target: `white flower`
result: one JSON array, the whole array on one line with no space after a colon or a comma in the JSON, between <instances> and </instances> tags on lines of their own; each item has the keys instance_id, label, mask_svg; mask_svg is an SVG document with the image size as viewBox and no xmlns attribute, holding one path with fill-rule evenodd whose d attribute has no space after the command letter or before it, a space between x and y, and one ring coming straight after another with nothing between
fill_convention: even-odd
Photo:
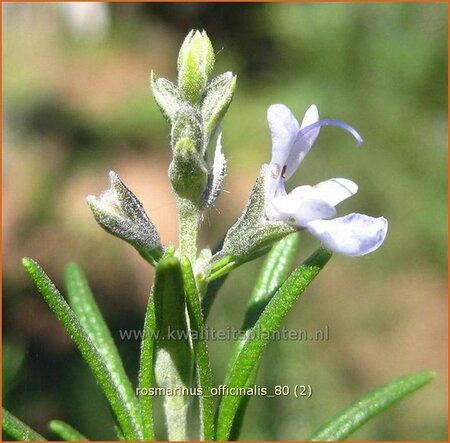
<instances>
[{"instance_id":1,"label":"white flower","mask_svg":"<svg viewBox=\"0 0 450 443\"><path fill-rule=\"evenodd\" d=\"M297 227L304 228L323 242L329 248L346 256L361 256L376 250L383 242L387 232L388 222L384 217L374 218L363 214L353 213L343 217L333 218L336 214L336 205L357 192L358 188L354 182L343 178L334 178L320 183L314 186L300 186L287 194L284 183L296 170L311 148L319 133L321 126L330 125L342 127L353 135L359 144L363 141L358 133L346 123L334 120L319 120L318 108L313 104L306 113L300 126L289 109L280 103L269 107L267 116L272 138L272 160L266 169L265 212L268 219L294 223Z\"/></svg>"}]
</instances>

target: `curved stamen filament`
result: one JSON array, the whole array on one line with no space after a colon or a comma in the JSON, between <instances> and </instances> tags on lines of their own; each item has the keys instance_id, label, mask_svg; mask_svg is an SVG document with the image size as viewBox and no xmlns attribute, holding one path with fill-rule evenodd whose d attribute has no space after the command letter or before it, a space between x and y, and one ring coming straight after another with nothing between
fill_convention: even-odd
<instances>
[{"instance_id":1,"label":"curved stamen filament","mask_svg":"<svg viewBox=\"0 0 450 443\"><path fill-rule=\"evenodd\" d=\"M351 134L355 139L358 145L360 145L364 142L361 136L353 127L346 123L342 121L331 119L322 119L307 126L299 130L298 134L297 132L296 142L306 135L311 130L319 128L323 126L334 126L339 127L345 130Z\"/></svg>"}]
</instances>

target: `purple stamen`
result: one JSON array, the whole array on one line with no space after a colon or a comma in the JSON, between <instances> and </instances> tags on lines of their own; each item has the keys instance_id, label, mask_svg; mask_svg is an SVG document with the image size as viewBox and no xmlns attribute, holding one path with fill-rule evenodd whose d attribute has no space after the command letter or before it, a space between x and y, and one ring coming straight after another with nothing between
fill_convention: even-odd
<instances>
[{"instance_id":1,"label":"purple stamen","mask_svg":"<svg viewBox=\"0 0 450 443\"><path fill-rule=\"evenodd\" d=\"M322 119L307 126L299 130L298 134L297 132L296 142L306 135L309 132L314 129L319 128L323 126L334 126L339 127L345 130L351 134L355 139L358 145L361 145L363 142L363 140L359 133L350 125L342 121L331 119Z\"/></svg>"}]
</instances>

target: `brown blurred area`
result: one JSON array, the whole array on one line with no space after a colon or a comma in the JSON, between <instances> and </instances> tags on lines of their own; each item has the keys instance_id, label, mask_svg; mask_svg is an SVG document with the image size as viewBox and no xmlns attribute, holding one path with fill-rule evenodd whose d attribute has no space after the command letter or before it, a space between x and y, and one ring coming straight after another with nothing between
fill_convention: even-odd
<instances>
[{"instance_id":1,"label":"brown blurred area","mask_svg":"<svg viewBox=\"0 0 450 443\"><path fill-rule=\"evenodd\" d=\"M264 116L268 105L283 101L300 116L311 102L317 102L324 116L347 120L363 133L367 147L357 152L348 137L326 130L291 185L318 182L334 175L352 178L361 186L358 196L343 205L343 214L354 211L386 216L390 222L389 236L380 251L359 259L334 257L285 321L285 328L313 330L329 326L330 341L270 343L257 382L263 386L312 384L311 400L252 398L242 433L242 439L302 439L335 413L374 387L410 372L429 368L437 372L436 381L355 433L356 440L447 440L447 289L446 166L447 162L446 57L446 5L442 4L304 4L216 4L105 4L92 16L105 18L81 26L61 4L4 4L3 9L3 317L5 406L46 436L46 423L53 418L65 419L93 439L113 438L111 416L100 392L67 336L28 280L20 264L23 256L35 258L64 293L64 264L76 260L85 270L97 299L116 340L120 329L141 327L154 272L131 247L98 228L84 199L89 194L97 195L108 186L108 170L114 170L142 202L165 244L177 244L177 214L167 175L170 158L168 128L152 98L149 86L150 69L174 81L176 54L185 34L194 26L207 31L217 52L217 74L229 69L238 74L237 92L224 123L224 149L229 168L224 191L215 207L206 215L199 241L200 247L212 247L241 213L262 162L269 160L270 139ZM215 328L240 327L247 299L263 259L259 259L236 270L227 281L212 310L208 325ZM222 384L232 342L210 342L215 384ZM117 342L133 380L137 373L138 343ZM296 264L311 253L318 243L303 234Z\"/></svg>"}]
</instances>

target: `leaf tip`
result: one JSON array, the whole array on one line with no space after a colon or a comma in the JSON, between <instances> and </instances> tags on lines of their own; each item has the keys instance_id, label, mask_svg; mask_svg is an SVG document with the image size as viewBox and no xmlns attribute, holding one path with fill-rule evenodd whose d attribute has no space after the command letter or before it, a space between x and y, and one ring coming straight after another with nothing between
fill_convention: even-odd
<instances>
[{"instance_id":1,"label":"leaf tip","mask_svg":"<svg viewBox=\"0 0 450 443\"><path fill-rule=\"evenodd\" d=\"M22 257L22 264L25 269L25 270L29 271L34 267L38 266L37 262L34 260L28 257L24 257L23 259Z\"/></svg>"}]
</instances>

